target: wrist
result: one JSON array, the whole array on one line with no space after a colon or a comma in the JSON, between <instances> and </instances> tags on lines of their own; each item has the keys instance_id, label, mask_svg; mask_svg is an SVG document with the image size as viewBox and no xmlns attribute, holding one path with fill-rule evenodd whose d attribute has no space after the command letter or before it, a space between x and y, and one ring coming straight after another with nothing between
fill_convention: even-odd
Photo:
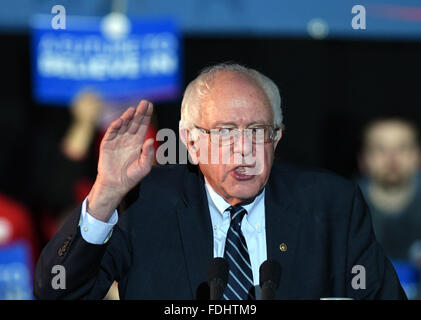
<instances>
[{"instance_id":1,"label":"wrist","mask_svg":"<svg viewBox=\"0 0 421 320\"><path fill-rule=\"evenodd\" d=\"M120 203L123 197L119 193L112 189L104 186L97 182L96 181L87 198L87 204L86 208L88 213L100 221L107 222Z\"/></svg>"}]
</instances>

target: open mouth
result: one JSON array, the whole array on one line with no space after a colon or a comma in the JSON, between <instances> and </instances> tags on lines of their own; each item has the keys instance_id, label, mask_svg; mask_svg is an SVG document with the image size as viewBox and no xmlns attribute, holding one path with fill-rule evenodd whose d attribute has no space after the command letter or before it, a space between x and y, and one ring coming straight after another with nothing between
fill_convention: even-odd
<instances>
[{"instance_id":1,"label":"open mouth","mask_svg":"<svg viewBox=\"0 0 421 320\"><path fill-rule=\"evenodd\" d=\"M249 166L245 165L247 166L238 166L234 168L231 170L231 174L235 179L240 180L248 180L253 178L256 174L256 170L255 166Z\"/></svg>"}]
</instances>

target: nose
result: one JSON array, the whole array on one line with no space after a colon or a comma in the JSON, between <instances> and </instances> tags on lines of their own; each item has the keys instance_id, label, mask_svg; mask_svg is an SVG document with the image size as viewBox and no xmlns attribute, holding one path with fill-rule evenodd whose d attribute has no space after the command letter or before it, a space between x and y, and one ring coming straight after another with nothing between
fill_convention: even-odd
<instances>
[{"instance_id":1,"label":"nose","mask_svg":"<svg viewBox=\"0 0 421 320\"><path fill-rule=\"evenodd\" d=\"M252 153L253 149L252 136L246 133L246 131L242 131L238 133L238 135L234 141L233 146L233 150L234 154L237 153L241 154L244 157Z\"/></svg>"}]
</instances>

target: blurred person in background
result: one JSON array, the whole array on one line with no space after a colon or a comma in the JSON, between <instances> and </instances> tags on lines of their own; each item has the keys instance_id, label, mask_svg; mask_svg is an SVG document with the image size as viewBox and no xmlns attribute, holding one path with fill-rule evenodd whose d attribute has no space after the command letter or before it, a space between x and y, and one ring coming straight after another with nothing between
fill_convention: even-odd
<instances>
[{"instance_id":1,"label":"blurred person in background","mask_svg":"<svg viewBox=\"0 0 421 320\"><path fill-rule=\"evenodd\" d=\"M93 185L96 175L96 166L98 159L99 145L105 133L104 124L108 127L107 118L120 111L118 106L114 105L110 106L100 95L90 90L86 89L80 91L74 98L68 112L68 116L65 122L56 117L52 117L38 129L33 147L33 168L31 175L28 194L31 198L31 204L40 220L38 221L41 235L41 246L48 242L61 226L74 207L86 197ZM148 138L155 138L156 132L156 119L153 119L147 133ZM110 289L107 299L119 299L115 283ZM49 114L57 112L55 110L43 111ZM153 145L156 151L158 142Z\"/></svg>"},{"instance_id":2,"label":"blurred person in background","mask_svg":"<svg viewBox=\"0 0 421 320\"><path fill-rule=\"evenodd\" d=\"M25 205L18 201L4 194L0 193L0 255L2 248L16 242L23 241L27 247L30 256L30 260L33 265L35 264L38 253L38 241L33 219L31 213Z\"/></svg>"},{"instance_id":3,"label":"blurred person in background","mask_svg":"<svg viewBox=\"0 0 421 320\"><path fill-rule=\"evenodd\" d=\"M30 211L20 202L4 194L0 193L0 300L11 300L32 299L32 278L35 264L38 253L38 240L34 222Z\"/></svg>"},{"instance_id":4,"label":"blurred person in background","mask_svg":"<svg viewBox=\"0 0 421 320\"><path fill-rule=\"evenodd\" d=\"M28 143L26 139L26 132L28 117L23 100L6 98L2 94L0 108L0 134L2 141L0 156L0 300L7 300L12 299L16 300L33 298L32 291L32 277L35 263L39 253L39 241L32 212L25 202L22 185L25 185L25 177L28 169L25 162Z\"/></svg>"},{"instance_id":5,"label":"blurred person in background","mask_svg":"<svg viewBox=\"0 0 421 320\"><path fill-rule=\"evenodd\" d=\"M32 175L30 179L30 185L31 203L41 218L41 228L43 236L42 246L50 239L61 226L63 222L74 207L85 198L92 186L96 176L96 165L98 158L99 145L105 132L102 128L102 123L107 114L116 111L106 109L107 102L102 99L97 93L89 90L82 90L75 97L69 109L70 118L65 124L64 128L60 128L64 123L54 123L49 119L47 124L38 132L35 142L33 155L34 155ZM149 137L155 137L156 131L155 121L148 130Z\"/></svg>"},{"instance_id":6,"label":"blurred person in background","mask_svg":"<svg viewBox=\"0 0 421 320\"><path fill-rule=\"evenodd\" d=\"M101 111L102 102L95 94L87 92L81 92L73 101L68 111L61 108L40 108L38 112L44 116L40 119L44 122L34 131L30 148L32 170L29 173L27 186L29 202L35 213L40 230L42 246L54 234L67 214L68 208L72 207L78 200L79 196L84 197L84 190L90 188L91 180L95 178L95 140L98 129L98 121Z\"/></svg>"},{"instance_id":7,"label":"blurred person in background","mask_svg":"<svg viewBox=\"0 0 421 320\"><path fill-rule=\"evenodd\" d=\"M420 166L420 150L419 133L417 127L412 121L398 117L385 117L372 120L367 124L362 133L362 148L359 157L359 167L364 176L360 181L360 186L372 213L373 225L378 240L382 245L388 257L394 262L399 275L399 266L403 262L409 265L420 256L417 249L421 238L421 191ZM412 280L418 281L417 276L411 276ZM401 269L402 278L405 269ZM408 293L408 298L413 294Z\"/></svg>"}]
</instances>

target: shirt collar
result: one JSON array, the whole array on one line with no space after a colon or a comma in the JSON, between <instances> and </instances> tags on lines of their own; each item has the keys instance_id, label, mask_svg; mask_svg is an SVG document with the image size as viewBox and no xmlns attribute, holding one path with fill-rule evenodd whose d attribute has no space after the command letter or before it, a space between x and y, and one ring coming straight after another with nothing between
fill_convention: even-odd
<instances>
[{"instance_id":1,"label":"shirt collar","mask_svg":"<svg viewBox=\"0 0 421 320\"><path fill-rule=\"evenodd\" d=\"M207 181L205 176L205 185L208 196L208 200L210 199L212 203L211 203L217 210L222 216L227 208L231 206L226 200L215 191ZM253 210L264 204L263 203L265 190L264 188L263 191L259 193L256 197L252 202L242 206L247 212L247 219L251 225L255 226L255 220L259 220L258 214L252 214L257 210Z\"/></svg>"}]
</instances>

